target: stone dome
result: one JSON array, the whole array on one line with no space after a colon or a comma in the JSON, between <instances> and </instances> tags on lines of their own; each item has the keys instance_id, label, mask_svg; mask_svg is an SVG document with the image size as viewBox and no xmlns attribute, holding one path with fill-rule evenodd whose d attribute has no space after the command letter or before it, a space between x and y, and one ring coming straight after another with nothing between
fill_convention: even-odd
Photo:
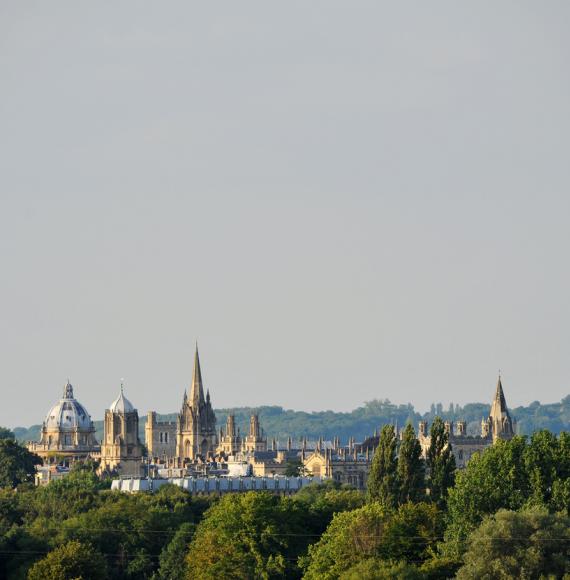
<instances>
[{"instance_id":1,"label":"stone dome","mask_svg":"<svg viewBox=\"0 0 570 580\"><path fill-rule=\"evenodd\" d=\"M112 413L129 413L134 411L135 409L131 402L124 396L123 389L122 384L119 396L114 400L109 409Z\"/></svg>"},{"instance_id":2,"label":"stone dome","mask_svg":"<svg viewBox=\"0 0 570 580\"><path fill-rule=\"evenodd\" d=\"M74 398L72 385L68 382L65 386L63 396L50 410L46 416L45 425L48 430L71 431L75 429L89 431L92 427L91 419L85 408Z\"/></svg>"}]
</instances>

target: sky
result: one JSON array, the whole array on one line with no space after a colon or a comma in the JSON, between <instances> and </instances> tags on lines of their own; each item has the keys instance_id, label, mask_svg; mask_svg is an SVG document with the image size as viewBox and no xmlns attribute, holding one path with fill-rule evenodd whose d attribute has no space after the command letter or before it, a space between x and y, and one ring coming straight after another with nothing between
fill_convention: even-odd
<instances>
[{"instance_id":1,"label":"sky","mask_svg":"<svg viewBox=\"0 0 570 580\"><path fill-rule=\"evenodd\" d=\"M177 411L191 379L195 340L199 343L203 377L215 407L272 405L301 410L349 410L377 397L426 409L431 402L491 402L499 368L509 406L558 400L570 393L570 225L570 47L568 2L487 1L315 2L45 2L0 0L0 425L39 424L60 396L68 376L93 419L101 419L125 379L125 393L141 413Z\"/></svg>"}]
</instances>

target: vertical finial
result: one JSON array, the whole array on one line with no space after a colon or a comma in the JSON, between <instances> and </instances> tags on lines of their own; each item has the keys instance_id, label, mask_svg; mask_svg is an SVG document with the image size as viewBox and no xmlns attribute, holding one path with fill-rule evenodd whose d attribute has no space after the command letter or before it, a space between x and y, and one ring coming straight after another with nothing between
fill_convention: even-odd
<instances>
[{"instance_id":1,"label":"vertical finial","mask_svg":"<svg viewBox=\"0 0 570 580\"><path fill-rule=\"evenodd\" d=\"M123 394L124 388L124 378L121 378L120 381L120 386L121 394Z\"/></svg>"}]
</instances>

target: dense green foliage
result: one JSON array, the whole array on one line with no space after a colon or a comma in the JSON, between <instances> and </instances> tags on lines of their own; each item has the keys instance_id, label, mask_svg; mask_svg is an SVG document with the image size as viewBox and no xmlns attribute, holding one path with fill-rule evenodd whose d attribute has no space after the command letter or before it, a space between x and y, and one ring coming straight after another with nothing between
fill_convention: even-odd
<instances>
[{"instance_id":1,"label":"dense green foliage","mask_svg":"<svg viewBox=\"0 0 570 580\"><path fill-rule=\"evenodd\" d=\"M375 559L387 562L407 561L417 563L425 561L429 556L429 548L438 538L438 509L432 504L406 504L393 511L376 502L372 502L359 509L335 515L330 525L317 543L310 546L308 556L302 561L306 564L305 579L337 578L366 560Z\"/></svg>"},{"instance_id":2,"label":"dense green foliage","mask_svg":"<svg viewBox=\"0 0 570 580\"><path fill-rule=\"evenodd\" d=\"M15 435L13 431L4 427L0 427L0 440L5 439L15 439Z\"/></svg>"},{"instance_id":3,"label":"dense green foliage","mask_svg":"<svg viewBox=\"0 0 570 580\"><path fill-rule=\"evenodd\" d=\"M422 501L425 497L425 463L422 457L422 450L414 429L412 425L408 424L404 430L398 454L397 465L398 496L400 504L410 501L415 502Z\"/></svg>"},{"instance_id":4,"label":"dense green foliage","mask_svg":"<svg viewBox=\"0 0 570 580\"><path fill-rule=\"evenodd\" d=\"M396 443L392 428L386 427L377 450L384 476L376 478L380 494L364 493L331 482L307 487L293 496L279 496L264 492L235 493L220 497L194 497L176 486L163 486L155 493L124 494L108 490L109 483L98 479L91 464L75 467L67 477L38 489L23 481L17 488L0 488L0 578L16 579L105 578L163 580L174 578L316 578L373 579L392 578L436 580L441 578L560 577L570 573L570 435L539 431L528 439L521 437L499 442L472 458L466 468L447 480L451 485L437 494L423 492L433 484L431 473L424 470L411 426L405 429L402 439ZM434 421L434 446L430 466L445 457L446 440L439 421Z\"/></svg>"},{"instance_id":5,"label":"dense green foliage","mask_svg":"<svg viewBox=\"0 0 570 580\"><path fill-rule=\"evenodd\" d=\"M28 580L67 580L80 578L94 580L104 580L108 578L107 566L104 557L89 544L82 544L76 541L70 541L58 547L34 564L28 573Z\"/></svg>"},{"instance_id":6,"label":"dense green foliage","mask_svg":"<svg viewBox=\"0 0 570 580\"><path fill-rule=\"evenodd\" d=\"M426 463L429 471L428 486L431 501L436 502L442 509L447 501L448 490L454 484L456 466L454 457L452 453L452 447L449 443L449 436L445 429L444 422L437 416L431 425L430 434L430 445L427 452Z\"/></svg>"},{"instance_id":7,"label":"dense green foliage","mask_svg":"<svg viewBox=\"0 0 570 580\"><path fill-rule=\"evenodd\" d=\"M482 521L485 516L491 515L501 509L518 510L525 507L542 507L552 512L561 511L570 514L570 434L565 432L556 437L546 430L535 433L529 440L519 436L509 441L499 441L483 453L475 455L468 463L467 468L458 473L456 485L449 492L448 507L447 550L456 555L463 550L466 538Z\"/></svg>"},{"instance_id":8,"label":"dense green foliage","mask_svg":"<svg viewBox=\"0 0 570 580\"><path fill-rule=\"evenodd\" d=\"M570 573L570 517L560 514L549 514L544 511L529 511L517 512L502 510L487 518L470 536L464 559L465 564L458 570L458 580L478 580L482 578L561 578Z\"/></svg>"},{"instance_id":9,"label":"dense green foliage","mask_svg":"<svg viewBox=\"0 0 570 580\"><path fill-rule=\"evenodd\" d=\"M397 442L394 427L391 425L385 425L382 429L379 440L378 446L375 451L372 462L368 479L368 500L377 502L388 509L397 506L398 500L397 463L396 454Z\"/></svg>"},{"instance_id":10,"label":"dense green foliage","mask_svg":"<svg viewBox=\"0 0 570 580\"><path fill-rule=\"evenodd\" d=\"M411 404L396 405L387 400L373 400L349 412L335 412L331 411L309 412L286 410L278 406L263 406L256 408L245 407L229 409L216 409L217 425L225 425L227 414L234 413L236 421L236 428L240 427L242 433L247 432L252 411L259 413L261 424L268 437L276 437L284 446L288 437L292 437L295 445L303 435L315 441L320 435L329 440L338 435L345 442L352 435L358 440L362 440L387 423L402 425L410 422L416 425L422 419L431 421L438 415L445 420L465 420L468 424L468 432L479 432L481 418L489 415L490 404L472 403L461 406L452 404L445 410L441 404L433 404L427 413L418 413ZM547 429L556 434L570 429L570 394L560 402L551 404L542 404L537 401L526 407L518 407L510 409L511 414L517 422L517 432L524 435L531 435L535 430ZM38 440L42 425L35 425L28 428L19 427L13 430L19 441ZM100 441L103 433L103 421L95 421L96 435ZM142 440L147 416L141 416L139 426ZM163 419L175 420L175 414L162 415Z\"/></svg>"},{"instance_id":11,"label":"dense green foliage","mask_svg":"<svg viewBox=\"0 0 570 580\"><path fill-rule=\"evenodd\" d=\"M25 482L33 481L35 470L35 466L41 463L40 458L34 454L30 453L26 448L11 438L0 438L0 487L13 487Z\"/></svg>"}]
</instances>

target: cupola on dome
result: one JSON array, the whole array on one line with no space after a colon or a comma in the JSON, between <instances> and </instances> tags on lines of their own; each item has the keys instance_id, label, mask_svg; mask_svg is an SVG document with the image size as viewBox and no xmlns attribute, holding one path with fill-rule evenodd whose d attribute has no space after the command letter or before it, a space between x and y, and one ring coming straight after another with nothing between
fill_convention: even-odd
<instances>
[{"instance_id":1,"label":"cupola on dome","mask_svg":"<svg viewBox=\"0 0 570 580\"><path fill-rule=\"evenodd\" d=\"M121 388L119 396L114 400L109 409L112 413L129 413L135 411L134 407L128 399L124 395L123 389L123 385L121 383Z\"/></svg>"}]
</instances>

